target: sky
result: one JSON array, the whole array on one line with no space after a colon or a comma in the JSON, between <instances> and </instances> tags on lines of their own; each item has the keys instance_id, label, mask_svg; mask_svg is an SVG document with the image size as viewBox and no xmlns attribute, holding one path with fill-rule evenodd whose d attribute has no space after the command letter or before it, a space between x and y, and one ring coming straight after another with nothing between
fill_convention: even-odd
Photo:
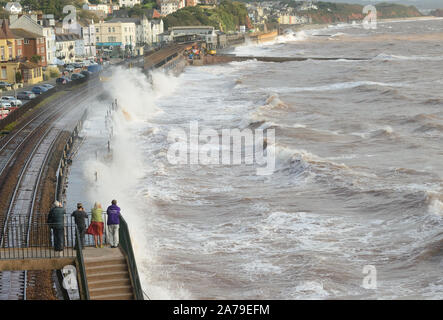
<instances>
[{"instance_id":1,"label":"sky","mask_svg":"<svg viewBox=\"0 0 443 320\"><path fill-rule=\"evenodd\" d=\"M324 0L322 1L331 2L356 3L361 4L375 4L381 2L389 2L407 5L414 5L419 9L443 8L443 0Z\"/></svg>"}]
</instances>

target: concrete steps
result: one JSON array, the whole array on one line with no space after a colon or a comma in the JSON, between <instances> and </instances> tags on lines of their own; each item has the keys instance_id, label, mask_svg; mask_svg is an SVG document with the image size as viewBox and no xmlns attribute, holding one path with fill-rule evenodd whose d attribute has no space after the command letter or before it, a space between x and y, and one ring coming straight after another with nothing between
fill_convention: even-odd
<instances>
[{"instance_id":1,"label":"concrete steps","mask_svg":"<svg viewBox=\"0 0 443 320\"><path fill-rule=\"evenodd\" d=\"M134 298L133 290L126 260L118 249L118 254L111 257L101 257L85 259L85 268L89 291L90 299L93 300L133 300Z\"/></svg>"}]
</instances>

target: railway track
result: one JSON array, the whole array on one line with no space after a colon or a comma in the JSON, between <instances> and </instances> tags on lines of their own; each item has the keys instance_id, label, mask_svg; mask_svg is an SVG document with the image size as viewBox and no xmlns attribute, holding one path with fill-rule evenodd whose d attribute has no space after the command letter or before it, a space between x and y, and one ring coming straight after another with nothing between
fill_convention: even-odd
<instances>
[{"instance_id":1,"label":"railway track","mask_svg":"<svg viewBox=\"0 0 443 320\"><path fill-rule=\"evenodd\" d=\"M41 110L4 140L0 140L0 190L3 198L8 192L8 186L14 185L12 193L7 201L1 221L3 221L1 229L0 248L23 248L30 245L30 238L33 216L37 208L38 189L47 163L54 145L64 128L52 126L53 123L64 115L71 109L73 104L80 104L91 97L86 92L91 89L97 89L97 85L81 89L68 97L64 96L48 103L52 105L52 110L48 112L49 106ZM15 300L26 300L27 271L7 271L0 273L0 299ZM15 223L14 218L20 215L20 222L21 228L7 228L11 223ZM93 94L98 94L101 90L93 90Z\"/></svg>"}]
</instances>

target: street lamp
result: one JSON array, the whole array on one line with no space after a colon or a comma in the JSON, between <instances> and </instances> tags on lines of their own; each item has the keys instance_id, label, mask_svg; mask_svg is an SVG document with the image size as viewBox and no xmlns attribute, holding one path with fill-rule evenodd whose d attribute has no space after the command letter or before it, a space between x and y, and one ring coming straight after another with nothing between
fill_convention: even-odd
<instances>
[{"instance_id":1,"label":"street lamp","mask_svg":"<svg viewBox=\"0 0 443 320\"><path fill-rule=\"evenodd\" d=\"M14 68L14 82L13 86L14 94L15 99L17 99L16 90L17 72L17 68L15 66Z\"/></svg>"}]
</instances>

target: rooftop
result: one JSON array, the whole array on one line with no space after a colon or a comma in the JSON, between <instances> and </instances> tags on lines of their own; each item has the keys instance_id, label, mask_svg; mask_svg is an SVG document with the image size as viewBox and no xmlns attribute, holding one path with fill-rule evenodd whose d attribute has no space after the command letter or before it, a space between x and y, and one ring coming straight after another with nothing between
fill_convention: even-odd
<instances>
[{"instance_id":1,"label":"rooftop","mask_svg":"<svg viewBox=\"0 0 443 320\"><path fill-rule=\"evenodd\" d=\"M78 34L68 33L64 34L56 34L56 41L58 42L67 41L71 41L80 40L81 38Z\"/></svg>"},{"instance_id":2,"label":"rooftop","mask_svg":"<svg viewBox=\"0 0 443 320\"><path fill-rule=\"evenodd\" d=\"M12 28L10 29L15 36L15 37L29 39L40 38L44 37L40 35L23 29L12 29Z\"/></svg>"}]
</instances>

